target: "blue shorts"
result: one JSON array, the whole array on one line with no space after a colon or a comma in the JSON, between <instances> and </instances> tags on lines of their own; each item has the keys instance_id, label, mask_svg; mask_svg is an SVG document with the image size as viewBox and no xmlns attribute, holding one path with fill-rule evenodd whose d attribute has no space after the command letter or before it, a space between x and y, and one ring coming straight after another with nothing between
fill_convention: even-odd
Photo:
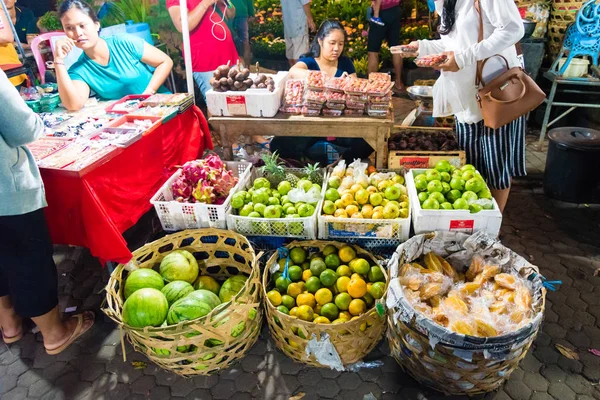
<instances>
[{"instance_id":1,"label":"blue shorts","mask_svg":"<svg viewBox=\"0 0 600 400\"><path fill-rule=\"evenodd\" d=\"M231 23L232 30L234 31L233 34L234 41L236 42L236 45L241 45L249 40L248 19L247 17L235 17Z\"/></svg>"}]
</instances>

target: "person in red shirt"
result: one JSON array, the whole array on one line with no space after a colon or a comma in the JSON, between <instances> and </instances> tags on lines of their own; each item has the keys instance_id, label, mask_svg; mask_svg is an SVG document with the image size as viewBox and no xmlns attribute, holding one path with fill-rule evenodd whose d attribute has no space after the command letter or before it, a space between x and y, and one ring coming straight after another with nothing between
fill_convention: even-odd
<instances>
[{"instance_id":1,"label":"person in red shirt","mask_svg":"<svg viewBox=\"0 0 600 400\"><path fill-rule=\"evenodd\" d=\"M187 4L188 12L188 22L190 34L190 42L192 65L194 79L198 85L204 99L210 87L209 81L217 67L228 63L232 65L238 62L238 54L230 31L224 22L225 18L232 19L235 15L235 7L228 8L224 0L188 0ZM177 31L182 31L179 0L166 0L166 6Z\"/></svg>"}]
</instances>

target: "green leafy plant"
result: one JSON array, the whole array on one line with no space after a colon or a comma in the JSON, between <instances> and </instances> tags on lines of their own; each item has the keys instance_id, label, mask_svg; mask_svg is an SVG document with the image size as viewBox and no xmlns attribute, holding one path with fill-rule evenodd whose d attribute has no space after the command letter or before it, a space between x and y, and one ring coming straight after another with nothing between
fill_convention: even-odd
<instances>
[{"instance_id":1,"label":"green leafy plant","mask_svg":"<svg viewBox=\"0 0 600 400\"><path fill-rule=\"evenodd\" d=\"M55 31L59 31L63 29L60 20L56 11L47 11L43 16L39 18L38 23L40 27L50 32Z\"/></svg>"},{"instance_id":2,"label":"green leafy plant","mask_svg":"<svg viewBox=\"0 0 600 400\"><path fill-rule=\"evenodd\" d=\"M136 23L149 22L151 14L151 5L149 0L112 0L106 2L109 8L108 14L103 20L103 22L107 22L124 23L125 21L132 20Z\"/></svg>"}]
</instances>

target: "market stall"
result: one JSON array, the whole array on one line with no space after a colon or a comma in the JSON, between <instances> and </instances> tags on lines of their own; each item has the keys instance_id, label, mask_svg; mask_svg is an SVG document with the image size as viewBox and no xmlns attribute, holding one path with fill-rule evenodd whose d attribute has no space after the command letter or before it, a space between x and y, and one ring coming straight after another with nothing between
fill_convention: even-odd
<instances>
[{"instance_id":1,"label":"market stall","mask_svg":"<svg viewBox=\"0 0 600 400\"><path fill-rule=\"evenodd\" d=\"M30 146L40 168L46 191L48 206L46 214L53 243L88 247L93 255L104 261L126 262L132 257L122 233L135 224L141 216L151 208L149 200L173 172L175 167L202 155L205 148L213 148L206 121L201 112L187 100L184 107L165 105L135 104L136 100L125 99L112 104L103 102L74 113L56 111L42 115L47 128L44 136ZM173 108L162 116L163 109Z\"/></svg>"}]
</instances>

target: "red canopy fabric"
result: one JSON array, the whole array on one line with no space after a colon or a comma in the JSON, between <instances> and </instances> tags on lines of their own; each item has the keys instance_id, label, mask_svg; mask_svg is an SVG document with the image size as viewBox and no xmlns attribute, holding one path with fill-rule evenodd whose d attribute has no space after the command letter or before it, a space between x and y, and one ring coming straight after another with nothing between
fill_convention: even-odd
<instances>
[{"instance_id":1,"label":"red canopy fabric","mask_svg":"<svg viewBox=\"0 0 600 400\"><path fill-rule=\"evenodd\" d=\"M81 177L66 176L55 170L40 169L45 186L48 205L45 211L52 239L55 244L65 244L81 246L89 248L92 255L104 261L127 262L133 257L121 233L135 224L143 214L151 208L150 199L174 172L176 166L201 157L205 149L212 149L213 145L207 122L199 109L194 107L177 116L127 148L104 164L95 168Z\"/></svg>"}]
</instances>

